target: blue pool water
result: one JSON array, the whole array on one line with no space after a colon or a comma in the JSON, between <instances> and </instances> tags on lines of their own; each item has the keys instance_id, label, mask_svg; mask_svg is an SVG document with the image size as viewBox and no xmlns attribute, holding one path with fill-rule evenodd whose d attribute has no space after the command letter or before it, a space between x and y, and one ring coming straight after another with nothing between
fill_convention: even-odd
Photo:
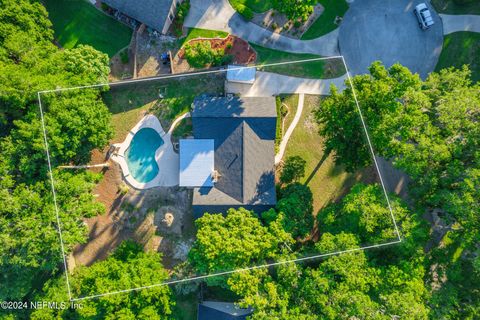
<instances>
[{"instance_id":1,"label":"blue pool water","mask_svg":"<svg viewBox=\"0 0 480 320\"><path fill-rule=\"evenodd\" d=\"M130 173L137 182L146 183L152 180L157 174L159 169L156 161L155 160L155 152L164 142L156 130L149 128L141 128L134 136L128 148L125 153L125 157Z\"/></svg>"}]
</instances>

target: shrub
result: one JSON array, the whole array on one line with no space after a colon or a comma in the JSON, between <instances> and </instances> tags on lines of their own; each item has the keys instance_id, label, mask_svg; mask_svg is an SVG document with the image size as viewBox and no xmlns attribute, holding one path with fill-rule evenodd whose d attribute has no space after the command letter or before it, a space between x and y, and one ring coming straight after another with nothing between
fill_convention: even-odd
<instances>
[{"instance_id":1,"label":"shrub","mask_svg":"<svg viewBox=\"0 0 480 320\"><path fill-rule=\"evenodd\" d=\"M107 11L109 8L109 6L103 2L102 1L101 6L102 11Z\"/></svg>"},{"instance_id":2,"label":"shrub","mask_svg":"<svg viewBox=\"0 0 480 320\"><path fill-rule=\"evenodd\" d=\"M127 64L129 61L128 49L125 49L120 52L120 59L123 64Z\"/></svg>"},{"instance_id":3,"label":"shrub","mask_svg":"<svg viewBox=\"0 0 480 320\"><path fill-rule=\"evenodd\" d=\"M189 65L195 68L202 68L210 65L213 66L217 66L228 62L223 59L228 59L224 54L224 50L220 49L212 49L209 41L201 41L203 42L198 42L192 45L188 44L185 47L185 57L188 61Z\"/></svg>"},{"instance_id":4,"label":"shrub","mask_svg":"<svg viewBox=\"0 0 480 320\"><path fill-rule=\"evenodd\" d=\"M297 28L299 28L302 24L302 22L298 20L297 19L294 23L294 27Z\"/></svg>"},{"instance_id":5,"label":"shrub","mask_svg":"<svg viewBox=\"0 0 480 320\"><path fill-rule=\"evenodd\" d=\"M288 184L293 182L297 182L305 176L305 171L306 161L299 156L291 156L286 159L280 178L280 181L285 184Z\"/></svg>"},{"instance_id":6,"label":"shrub","mask_svg":"<svg viewBox=\"0 0 480 320\"><path fill-rule=\"evenodd\" d=\"M306 0L302 1L294 0L275 0L275 8L286 15L289 20L295 20L299 18L304 22L313 11L313 6L318 1L314 0Z\"/></svg>"},{"instance_id":7,"label":"shrub","mask_svg":"<svg viewBox=\"0 0 480 320\"><path fill-rule=\"evenodd\" d=\"M226 46L226 49L231 49L233 47L232 43L228 43Z\"/></svg>"},{"instance_id":8,"label":"shrub","mask_svg":"<svg viewBox=\"0 0 480 320\"><path fill-rule=\"evenodd\" d=\"M234 8L246 21L250 21L253 17L254 14L252 10L249 8L242 4L236 4L235 3Z\"/></svg>"}]
</instances>

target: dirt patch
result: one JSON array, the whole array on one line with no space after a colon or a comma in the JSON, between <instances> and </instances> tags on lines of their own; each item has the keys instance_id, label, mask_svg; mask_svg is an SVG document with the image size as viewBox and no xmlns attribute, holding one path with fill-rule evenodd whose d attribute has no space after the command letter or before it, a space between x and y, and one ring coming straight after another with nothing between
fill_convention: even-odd
<instances>
[{"instance_id":1,"label":"dirt patch","mask_svg":"<svg viewBox=\"0 0 480 320\"><path fill-rule=\"evenodd\" d=\"M109 161L110 167L102 169L91 169L103 174L103 178L93 191L98 201L104 204L106 208L105 214L83 220L89 231L87 243L78 246L73 250L74 265L90 265L96 261L104 259L124 240L132 239L144 245L146 250L154 250L163 253L163 263L166 268L170 269L180 262L186 260L186 254L191 246L195 232L191 202L192 192L186 189L175 187L161 187L144 190L137 190L125 184L120 167L116 163ZM108 148L102 151L96 150L92 153L92 163L104 163Z\"/></svg>"},{"instance_id":2,"label":"dirt patch","mask_svg":"<svg viewBox=\"0 0 480 320\"><path fill-rule=\"evenodd\" d=\"M133 78L133 57L131 51L127 48L126 48L119 51L116 55L111 58L110 63L110 68L109 81L116 81L124 79ZM128 58L129 59L123 58L123 62L121 55L125 53Z\"/></svg>"},{"instance_id":3,"label":"dirt patch","mask_svg":"<svg viewBox=\"0 0 480 320\"><path fill-rule=\"evenodd\" d=\"M167 53L174 49L176 44L175 42L176 38L160 35L155 35L145 31L137 36L137 50L136 54L137 62L137 76L138 78L169 74L171 73L169 59L162 59L162 54Z\"/></svg>"},{"instance_id":4,"label":"dirt patch","mask_svg":"<svg viewBox=\"0 0 480 320\"><path fill-rule=\"evenodd\" d=\"M224 50L225 54L233 56L232 63L235 64L240 64L244 65L254 63L256 60L256 52L250 46L248 42L235 36L230 35L225 38L216 38L206 39L202 38L190 40L190 41L186 43L191 45L200 42L208 41L213 49L220 49ZM184 57L185 51L182 47L174 58L172 64L175 73L187 72L196 70L190 66Z\"/></svg>"},{"instance_id":5,"label":"dirt patch","mask_svg":"<svg viewBox=\"0 0 480 320\"><path fill-rule=\"evenodd\" d=\"M300 39L301 37L308 29L319 16L324 12L324 8L320 3L314 6L313 12L306 21L300 21L302 20L294 21L290 20L283 14L273 9L267 11L262 13L255 13L253 19L250 21L262 27L270 30L273 32L289 37L296 39Z\"/></svg>"}]
</instances>

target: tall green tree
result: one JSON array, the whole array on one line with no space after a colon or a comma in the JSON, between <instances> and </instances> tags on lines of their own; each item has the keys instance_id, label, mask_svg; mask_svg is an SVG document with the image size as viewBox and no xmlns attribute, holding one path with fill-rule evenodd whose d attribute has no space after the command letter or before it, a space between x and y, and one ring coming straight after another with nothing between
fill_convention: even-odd
<instances>
[{"instance_id":1,"label":"tall green tree","mask_svg":"<svg viewBox=\"0 0 480 320\"><path fill-rule=\"evenodd\" d=\"M92 295L162 283L168 279L168 274L161 264L161 253L144 253L142 247L134 242L128 241L122 243L113 254L104 261L98 262L89 267L78 267L70 277L72 294L76 297ZM49 309L41 309L34 312L30 318L35 319L57 318L64 319L83 319L87 318L94 319L169 319L175 304L170 287L166 286L159 286L149 289L117 294L81 301L82 308L61 310ZM47 282L44 289L45 293L37 297L44 301L68 302L64 277Z\"/></svg>"},{"instance_id":2,"label":"tall green tree","mask_svg":"<svg viewBox=\"0 0 480 320\"><path fill-rule=\"evenodd\" d=\"M283 230L280 221L281 217L270 223L268 227L264 226L253 212L241 208L237 210L229 209L226 215L207 213L195 221L198 229L196 240L188 256L189 261L200 275L204 275L217 272L232 271L241 268L264 264L267 260L276 257L284 246L292 243L292 237ZM207 278L208 285L225 285L225 278L221 277Z\"/></svg>"}]
</instances>

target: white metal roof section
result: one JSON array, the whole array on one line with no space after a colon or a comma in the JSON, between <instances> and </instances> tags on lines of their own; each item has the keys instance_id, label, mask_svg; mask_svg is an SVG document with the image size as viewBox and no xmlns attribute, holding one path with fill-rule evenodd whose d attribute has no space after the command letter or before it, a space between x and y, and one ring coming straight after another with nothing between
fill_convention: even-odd
<instances>
[{"instance_id":1,"label":"white metal roof section","mask_svg":"<svg viewBox=\"0 0 480 320\"><path fill-rule=\"evenodd\" d=\"M213 187L214 185L212 175L214 171L214 139L181 139L179 148L180 158L180 174L179 185L186 187Z\"/></svg>"},{"instance_id":2,"label":"white metal roof section","mask_svg":"<svg viewBox=\"0 0 480 320\"><path fill-rule=\"evenodd\" d=\"M254 67L248 67L237 65L228 65L227 70L227 80L233 82L238 82L242 83L253 84L255 80L256 74L256 68Z\"/></svg>"}]
</instances>

